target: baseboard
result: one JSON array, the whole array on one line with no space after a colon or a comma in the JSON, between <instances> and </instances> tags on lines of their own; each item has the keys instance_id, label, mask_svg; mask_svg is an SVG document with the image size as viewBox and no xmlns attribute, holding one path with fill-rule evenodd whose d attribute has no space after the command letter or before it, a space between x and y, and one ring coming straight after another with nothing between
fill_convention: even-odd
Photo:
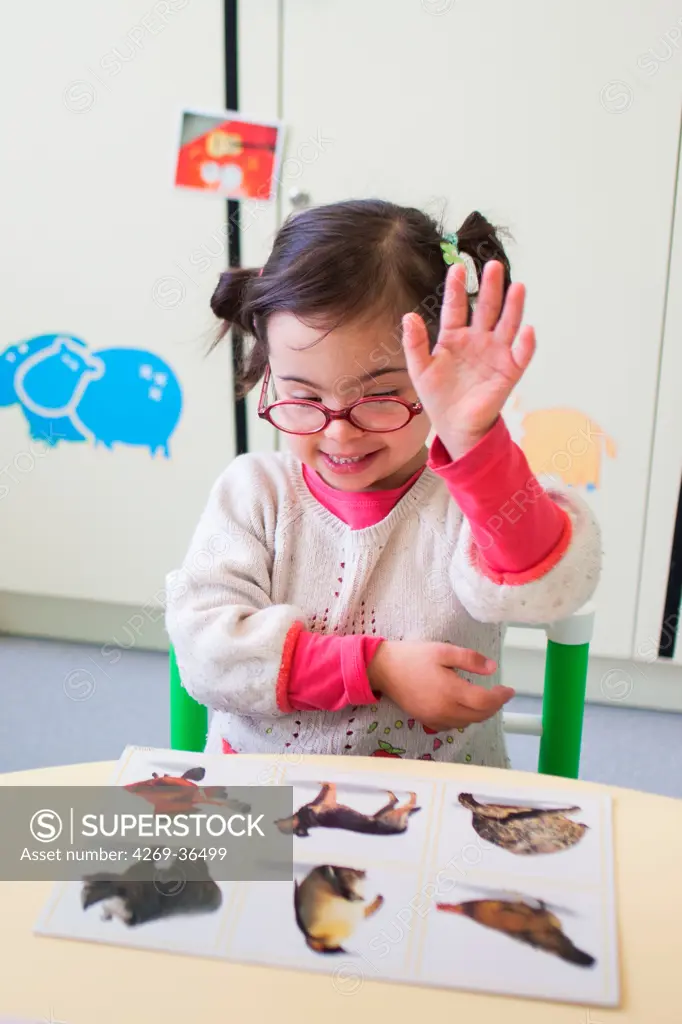
<instances>
[{"instance_id":1,"label":"baseboard","mask_svg":"<svg viewBox=\"0 0 682 1024\"><path fill-rule=\"evenodd\" d=\"M160 651L167 651L168 645L162 606L139 607L0 592L0 633L99 645L103 647ZM596 657L590 657L587 686L587 700L591 703L667 711L682 712L682 666L659 662L645 663ZM544 678L544 650L506 646L504 653L504 681L515 688L519 695L541 696Z\"/></svg>"},{"instance_id":2,"label":"baseboard","mask_svg":"<svg viewBox=\"0 0 682 1024\"><path fill-rule=\"evenodd\" d=\"M168 640L165 630L163 609L160 605L139 607L80 600L0 592L0 633L20 636L44 638L128 649L163 651L168 650Z\"/></svg>"},{"instance_id":3,"label":"baseboard","mask_svg":"<svg viewBox=\"0 0 682 1024\"><path fill-rule=\"evenodd\" d=\"M586 698L588 703L682 713L682 666L665 663L661 660L645 664L632 661L598 657L594 656L589 659ZM506 647L504 652L503 671L505 683L515 689L519 695L540 697L543 691L545 651Z\"/></svg>"}]
</instances>

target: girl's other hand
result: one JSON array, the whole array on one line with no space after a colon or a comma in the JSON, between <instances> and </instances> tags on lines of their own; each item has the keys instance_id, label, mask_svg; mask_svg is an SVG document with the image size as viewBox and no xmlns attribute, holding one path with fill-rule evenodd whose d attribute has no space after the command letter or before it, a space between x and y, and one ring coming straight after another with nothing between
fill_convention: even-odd
<instances>
[{"instance_id":1,"label":"girl's other hand","mask_svg":"<svg viewBox=\"0 0 682 1024\"><path fill-rule=\"evenodd\" d=\"M490 675L497 669L496 663L474 651L444 642L428 642L382 641L368 666L368 676L372 689L384 695L428 728L438 731L460 728L491 718L515 695L515 690L504 686L496 686L489 690L471 683L457 674L453 668L482 675Z\"/></svg>"}]
</instances>

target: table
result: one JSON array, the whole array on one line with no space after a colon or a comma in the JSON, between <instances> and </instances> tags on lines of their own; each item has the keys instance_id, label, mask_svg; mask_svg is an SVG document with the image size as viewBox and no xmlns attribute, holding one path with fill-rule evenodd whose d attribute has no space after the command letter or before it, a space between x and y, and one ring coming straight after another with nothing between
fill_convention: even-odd
<instances>
[{"instance_id":1,"label":"table","mask_svg":"<svg viewBox=\"0 0 682 1024\"><path fill-rule=\"evenodd\" d=\"M374 1024L380 1020L392 1024L586 1024L681 1024L682 1008L682 801L623 789L553 778L550 785L574 791L576 803L580 792L606 790L613 796L619 933L623 1006L619 1011L365 980L360 987L347 992L329 976L34 936L31 929L54 883L0 882L0 1014L59 1024L206 1024L224 1021L287 1024ZM467 781L465 783L548 786L548 777L515 771L386 759L381 761L381 772ZM114 762L77 765L0 775L0 785L108 785ZM375 759L348 756L341 766L344 772L377 771ZM323 776L339 770L339 758L311 757L304 759Z\"/></svg>"}]
</instances>

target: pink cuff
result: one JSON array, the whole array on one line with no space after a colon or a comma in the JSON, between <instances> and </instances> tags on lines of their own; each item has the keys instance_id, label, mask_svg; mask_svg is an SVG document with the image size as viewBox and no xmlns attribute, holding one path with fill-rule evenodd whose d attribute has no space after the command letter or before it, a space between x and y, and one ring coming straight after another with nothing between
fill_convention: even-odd
<instances>
[{"instance_id":1,"label":"pink cuff","mask_svg":"<svg viewBox=\"0 0 682 1024\"><path fill-rule=\"evenodd\" d=\"M283 649L283 654L276 685L276 699L279 709L285 713L292 713L295 709L289 701L289 680L293 658L298 639L303 629L303 622L297 621L292 626L286 636Z\"/></svg>"},{"instance_id":2,"label":"pink cuff","mask_svg":"<svg viewBox=\"0 0 682 1024\"><path fill-rule=\"evenodd\" d=\"M344 684L347 697L347 703L354 706L374 703L378 699L372 692L367 672L367 668L379 645L385 639L382 637L360 635L353 638L360 642L349 644L342 648L341 655L341 665Z\"/></svg>"},{"instance_id":3,"label":"pink cuff","mask_svg":"<svg viewBox=\"0 0 682 1024\"><path fill-rule=\"evenodd\" d=\"M521 572L498 572L490 568L482 554L472 541L469 558L470 563L475 566L480 573L497 585L514 586L520 586L539 580L559 563L570 546L573 534L573 527L571 519L564 511L560 510L564 519L564 529L558 543L550 553L540 562L531 568Z\"/></svg>"},{"instance_id":4,"label":"pink cuff","mask_svg":"<svg viewBox=\"0 0 682 1024\"><path fill-rule=\"evenodd\" d=\"M562 548L555 561L563 555L567 524L567 516L542 488L532 472L524 454L512 440L504 421L500 417L478 445L454 462L440 439L436 437L429 453L428 466L444 479L450 493L469 523L478 552L492 574L519 574L536 570Z\"/></svg>"},{"instance_id":5,"label":"pink cuff","mask_svg":"<svg viewBox=\"0 0 682 1024\"><path fill-rule=\"evenodd\" d=\"M337 711L349 706L374 703L377 699L370 688L366 667L383 637L356 635L341 636L321 634L299 629L294 636L295 646L289 661L288 680L284 676L286 653L283 658L278 681L278 707L287 714L294 710L309 711ZM295 633L292 626L285 643L285 653L290 637ZM283 687L286 681L286 692L280 695L280 682Z\"/></svg>"}]
</instances>

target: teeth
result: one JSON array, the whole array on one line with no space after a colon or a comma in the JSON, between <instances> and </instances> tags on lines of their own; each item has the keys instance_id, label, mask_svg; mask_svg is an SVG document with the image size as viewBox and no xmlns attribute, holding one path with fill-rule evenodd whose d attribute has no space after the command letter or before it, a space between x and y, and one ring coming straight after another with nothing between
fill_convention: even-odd
<instances>
[{"instance_id":1,"label":"teeth","mask_svg":"<svg viewBox=\"0 0 682 1024\"><path fill-rule=\"evenodd\" d=\"M330 455L326 455L333 463L341 465L341 464L352 463L357 462L362 460L366 456L361 456L353 458L342 458L340 459Z\"/></svg>"}]
</instances>

